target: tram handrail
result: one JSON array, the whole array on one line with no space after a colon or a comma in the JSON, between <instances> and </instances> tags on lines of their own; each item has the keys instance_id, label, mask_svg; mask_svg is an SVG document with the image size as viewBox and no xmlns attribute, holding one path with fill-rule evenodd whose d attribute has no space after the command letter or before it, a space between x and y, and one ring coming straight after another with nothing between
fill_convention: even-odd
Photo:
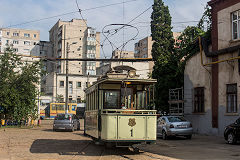
<instances>
[{"instance_id":1,"label":"tram handrail","mask_svg":"<svg viewBox=\"0 0 240 160\"><path fill-rule=\"evenodd\" d=\"M131 114L129 113L136 114L147 114L156 115L157 111L158 110L136 110L122 109L105 109L101 110L102 113L106 113L107 114L112 113L112 114L116 113L121 114Z\"/></svg>"}]
</instances>

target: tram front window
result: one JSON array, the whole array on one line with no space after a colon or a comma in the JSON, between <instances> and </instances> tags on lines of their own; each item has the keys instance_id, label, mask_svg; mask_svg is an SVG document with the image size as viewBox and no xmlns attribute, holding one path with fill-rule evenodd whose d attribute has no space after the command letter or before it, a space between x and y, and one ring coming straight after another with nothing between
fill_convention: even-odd
<instances>
[{"instance_id":1,"label":"tram front window","mask_svg":"<svg viewBox=\"0 0 240 160\"><path fill-rule=\"evenodd\" d=\"M104 96L104 109L119 109L120 107L120 103L119 105L120 99L120 92L118 91L105 91Z\"/></svg>"},{"instance_id":2,"label":"tram front window","mask_svg":"<svg viewBox=\"0 0 240 160\"><path fill-rule=\"evenodd\" d=\"M144 91L142 92L138 92L137 95L137 109L146 109L146 104L147 106L146 101L146 92Z\"/></svg>"}]
</instances>

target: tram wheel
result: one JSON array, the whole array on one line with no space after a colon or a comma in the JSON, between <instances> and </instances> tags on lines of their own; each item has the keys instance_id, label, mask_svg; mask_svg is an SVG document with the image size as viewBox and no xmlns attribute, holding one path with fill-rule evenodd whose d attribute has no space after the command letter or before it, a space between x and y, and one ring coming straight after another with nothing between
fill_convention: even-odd
<instances>
[{"instance_id":1,"label":"tram wheel","mask_svg":"<svg viewBox=\"0 0 240 160\"><path fill-rule=\"evenodd\" d=\"M115 146L115 144L110 142L107 142L103 145L105 145L105 148L110 149L114 148Z\"/></svg>"},{"instance_id":2,"label":"tram wheel","mask_svg":"<svg viewBox=\"0 0 240 160\"><path fill-rule=\"evenodd\" d=\"M135 147L133 149L134 153L140 153L140 149Z\"/></svg>"}]
</instances>

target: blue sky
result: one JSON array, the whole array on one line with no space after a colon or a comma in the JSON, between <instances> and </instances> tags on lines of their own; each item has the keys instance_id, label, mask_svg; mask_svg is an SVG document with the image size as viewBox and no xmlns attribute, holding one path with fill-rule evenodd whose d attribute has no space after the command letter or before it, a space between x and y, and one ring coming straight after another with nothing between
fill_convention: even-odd
<instances>
[{"instance_id":1,"label":"blue sky","mask_svg":"<svg viewBox=\"0 0 240 160\"><path fill-rule=\"evenodd\" d=\"M75 0L4 0L0 0L0 27L6 27L24 22L43 18L57 15L68 12L77 11ZM102 31L103 26L110 24L128 22L153 4L153 0L138 0L126 3L123 5L121 4L82 12L83 18L88 20L88 25L97 29L97 31ZM181 31L188 25L194 25L197 23L178 23L176 22L197 21L201 18L205 6L209 0L164 0L165 4L169 6L170 13L172 17L173 25L173 31ZM40 30L41 40L48 40L48 32L52 26L56 23L58 19L69 21L74 18L81 18L79 13L74 13L68 15L49 19L23 25L12 26L11 28L20 28ZM152 10L150 9L133 22L131 23L138 28L139 33L137 39L145 37L151 34L149 23ZM131 1L129 0L78 0L79 6L82 10L94 7L99 6L126 1ZM124 30L125 36L125 41L135 35L136 30L130 28ZM117 45L123 42L122 32L120 32L111 40ZM137 40L129 42L126 48L128 50L133 50L134 44ZM107 55L111 55L111 49L108 44L104 48L104 50ZM123 16L123 8L124 8L124 19ZM104 40L102 36L100 40Z\"/></svg>"}]
</instances>

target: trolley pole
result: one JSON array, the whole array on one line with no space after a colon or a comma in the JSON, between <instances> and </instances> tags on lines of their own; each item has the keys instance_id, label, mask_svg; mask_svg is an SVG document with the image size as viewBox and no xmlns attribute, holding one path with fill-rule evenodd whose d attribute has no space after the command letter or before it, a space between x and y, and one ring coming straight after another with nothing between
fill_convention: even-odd
<instances>
[{"instance_id":1,"label":"trolley pole","mask_svg":"<svg viewBox=\"0 0 240 160\"><path fill-rule=\"evenodd\" d=\"M65 92L66 90L65 99L65 113L68 113L68 83L69 85L68 78L68 60L66 60L66 88ZM68 59L68 56L70 47L68 41L67 43L67 47L66 48L67 50L66 55L66 59Z\"/></svg>"}]
</instances>

